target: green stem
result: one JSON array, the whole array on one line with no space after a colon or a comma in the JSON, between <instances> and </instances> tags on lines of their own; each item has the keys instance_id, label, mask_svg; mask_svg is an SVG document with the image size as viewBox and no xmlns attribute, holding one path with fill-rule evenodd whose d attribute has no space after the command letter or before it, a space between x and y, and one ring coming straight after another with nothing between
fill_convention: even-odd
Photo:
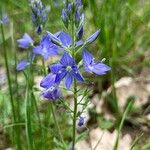
<instances>
[{"instance_id":1,"label":"green stem","mask_svg":"<svg viewBox=\"0 0 150 150\"><path fill-rule=\"evenodd\" d=\"M117 134L116 140L114 146L113 150L117 150L118 149L120 134L123 127L124 122L129 112L130 111L133 104L133 103L132 99L128 104L123 114L119 127Z\"/></svg>"},{"instance_id":2,"label":"green stem","mask_svg":"<svg viewBox=\"0 0 150 150\"><path fill-rule=\"evenodd\" d=\"M37 102L35 96L33 92L32 93L32 97L35 108L37 116L37 118L39 125L40 133L42 137L41 136L42 141L41 139L41 146L43 144L44 138L42 126L42 124L39 111L38 108Z\"/></svg>"},{"instance_id":3,"label":"green stem","mask_svg":"<svg viewBox=\"0 0 150 150\"><path fill-rule=\"evenodd\" d=\"M53 103L50 103L50 105L52 113L54 120L54 122L56 126L58 133L60 137L61 142L63 143L64 147L66 147L65 143L63 139L63 137L60 130L56 116L53 105Z\"/></svg>"},{"instance_id":4,"label":"green stem","mask_svg":"<svg viewBox=\"0 0 150 150\"><path fill-rule=\"evenodd\" d=\"M33 111L33 105L36 105L32 102L35 102L35 100L33 96L33 89L34 81L33 66L32 60L30 60L30 65L27 71L28 71L27 75L25 74L26 79L27 83L26 96L26 129L27 139L29 150L33 150L34 149L34 145L32 131L32 118L31 118Z\"/></svg>"},{"instance_id":5,"label":"green stem","mask_svg":"<svg viewBox=\"0 0 150 150\"><path fill-rule=\"evenodd\" d=\"M74 113L73 118L73 137L72 150L76 149L75 148L76 134L76 124L77 110L77 87L76 80L74 80L74 111L73 115Z\"/></svg>"},{"instance_id":6,"label":"green stem","mask_svg":"<svg viewBox=\"0 0 150 150\"><path fill-rule=\"evenodd\" d=\"M58 133L60 137L60 139L63 144L65 149L66 149L66 145L63 139L63 137L60 130L56 116L55 111L53 105L53 103L50 103L50 107L52 112L52 117L53 115L54 120ZM42 59L43 71L44 69L43 73L44 71L44 76L46 76L46 71L44 59ZM46 114L46 116L47 116L47 115ZM46 117L46 119L47 119L47 118Z\"/></svg>"},{"instance_id":7,"label":"green stem","mask_svg":"<svg viewBox=\"0 0 150 150\"><path fill-rule=\"evenodd\" d=\"M42 60L43 72L44 76L46 76L46 71L45 62L43 58Z\"/></svg>"},{"instance_id":8,"label":"green stem","mask_svg":"<svg viewBox=\"0 0 150 150\"><path fill-rule=\"evenodd\" d=\"M73 137L72 146L72 150L76 149L75 148L76 138L76 126L77 112L77 105L78 107L77 98L77 83L75 79L74 80L74 88L73 86L74 94L74 104L73 119ZM74 18L75 15L76 14L72 13L72 35L73 39L72 44L73 42L72 46L73 50L72 48L72 55L75 61L76 58L75 47L76 36L75 35L75 16Z\"/></svg>"},{"instance_id":9,"label":"green stem","mask_svg":"<svg viewBox=\"0 0 150 150\"><path fill-rule=\"evenodd\" d=\"M12 83L11 82L9 69L8 60L7 52L5 43L5 39L3 26L1 23L1 31L3 43L4 56L5 62L6 71L7 75L7 79L9 88L10 100L12 108L13 115L13 119L15 123L16 122L15 107L13 98L12 85L11 87Z\"/></svg>"},{"instance_id":10,"label":"green stem","mask_svg":"<svg viewBox=\"0 0 150 150\"><path fill-rule=\"evenodd\" d=\"M26 131L28 146L29 150L33 150L33 142L32 131L31 116L31 99L32 101L31 96L31 91L29 90L32 90L31 86L29 78L28 80L29 75L29 71L28 74L28 76L26 76L27 78L26 77L27 81L26 96Z\"/></svg>"},{"instance_id":11,"label":"green stem","mask_svg":"<svg viewBox=\"0 0 150 150\"><path fill-rule=\"evenodd\" d=\"M9 89L10 99L11 106L13 117L13 122L15 123L17 122L15 110L15 106L13 97L12 86L10 75L9 69L8 58L6 46L5 41L5 37L4 33L3 24L1 24L1 31L3 43L3 47L4 53L5 64L7 76L8 85ZM15 134L17 145L17 149L19 150L23 149L21 147L20 137L19 135L20 135L19 131L17 127L14 127L13 130L17 132Z\"/></svg>"}]
</instances>

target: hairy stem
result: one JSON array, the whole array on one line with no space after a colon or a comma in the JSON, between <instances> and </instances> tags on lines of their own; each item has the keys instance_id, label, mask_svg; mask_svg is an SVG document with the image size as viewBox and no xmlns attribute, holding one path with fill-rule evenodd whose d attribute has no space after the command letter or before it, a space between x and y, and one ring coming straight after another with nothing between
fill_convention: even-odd
<instances>
[{"instance_id":1,"label":"hairy stem","mask_svg":"<svg viewBox=\"0 0 150 150\"><path fill-rule=\"evenodd\" d=\"M74 93L74 104L73 119L73 137L72 146L72 150L76 149L75 148L76 136L76 125L77 111L77 105L78 107L77 100L77 83L75 79L74 80L74 85L73 89ZM72 51L72 55L75 61L76 58L75 57L75 43L76 39L75 32L75 17L74 19L75 14L73 12L72 14L72 35L73 39L72 44L73 42L72 46L73 50Z\"/></svg>"},{"instance_id":2,"label":"hairy stem","mask_svg":"<svg viewBox=\"0 0 150 150\"><path fill-rule=\"evenodd\" d=\"M72 150L76 149L75 148L76 134L76 124L77 110L77 87L76 80L74 80L74 107L73 120L73 137Z\"/></svg>"}]
</instances>

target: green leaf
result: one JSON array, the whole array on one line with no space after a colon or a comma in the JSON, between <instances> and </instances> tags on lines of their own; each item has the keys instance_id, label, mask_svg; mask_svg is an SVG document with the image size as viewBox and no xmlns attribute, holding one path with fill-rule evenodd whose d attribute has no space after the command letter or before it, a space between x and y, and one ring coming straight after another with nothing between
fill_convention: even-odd
<instances>
[{"instance_id":1,"label":"green leaf","mask_svg":"<svg viewBox=\"0 0 150 150\"><path fill-rule=\"evenodd\" d=\"M88 131L86 132L81 133L78 137L77 135L76 142L76 143L85 139L88 135Z\"/></svg>"}]
</instances>

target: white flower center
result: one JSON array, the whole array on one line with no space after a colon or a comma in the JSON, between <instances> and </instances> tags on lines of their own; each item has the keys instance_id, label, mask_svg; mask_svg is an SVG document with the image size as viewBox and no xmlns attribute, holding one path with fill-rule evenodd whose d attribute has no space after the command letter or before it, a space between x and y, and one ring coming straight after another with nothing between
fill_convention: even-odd
<instances>
[{"instance_id":1,"label":"white flower center","mask_svg":"<svg viewBox=\"0 0 150 150\"><path fill-rule=\"evenodd\" d=\"M47 53L47 50L44 46L43 51L45 53Z\"/></svg>"},{"instance_id":2,"label":"white flower center","mask_svg":"<svg viewBox=\"0 0 150 150\"><path fill-rule=\"evenodd\" d=\"M66 70L69 71L73 70L72 69L72 67L71 66L67 66Z\"/></svg>"},{"instance_id":3,"label":"white flower center","mask_svg":"<svg viewBox=\"0 0 150 150\"><path fill-rule=\"evenodd\" d=\"M93 66L89 65L88 64L88 68L91 70L95 69L94 68Z\"/></svg>"},{"instance_id":4,"label":"white flower center","mask_svg":"<svg viewBox=\"0 0 150 150\"><path fill-rule=\"evenodd\" d=\"M61 69L58 73L58 74L62 73Z\"/></svg>"},{"instance_id":5,"label":"white flower center","mask_svg":"<svg viewBox=\"0 0 150 150\"><path fill-rule=\"evenodd\" d=\"M55 90L56 87L54 86L52 86L45 91L50 92L51 92Z\"/></svg>"}]
</instances>

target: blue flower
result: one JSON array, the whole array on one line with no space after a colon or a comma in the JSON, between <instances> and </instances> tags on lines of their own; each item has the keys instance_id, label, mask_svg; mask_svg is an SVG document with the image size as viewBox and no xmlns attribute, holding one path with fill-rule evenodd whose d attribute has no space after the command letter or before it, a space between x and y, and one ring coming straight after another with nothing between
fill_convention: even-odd
<instances>
[{"instance_id":1,"label":"blue flower","mask_svg":"<svg viewBox=\"0 0 150 150\"><path fill-rule=\"evenodd\" d=\"M83 126L85 122L84 117L80 116L79 118L78 125L79 127Z\"/></svg>"},{"instance_id":2,"label":"blue flower","mask_svg":"<svg viewBox=\"0 0 150 150\"><path fill-rule=\"evenodd\" d=\"M18 43L20 48L24 48L24 49L28 48L32 45L33 45L34 42L30 36L26 33L25 33L21 39L17 40Z\"/></svg>"},{"instance_id":3,"label":"blue flower","mask_svg":"<svg viewBox=\"0 0 150 150\"><path fill-rule=\"evenodd\" d=\"M51 73L49 74L45 77L43 78L40 84L41 87L48 89L54 87L56 87L56 85L59 85L55 83L55 81L56 75Z\"/></svg>"},{"instance_id":4,"label":"blue flower","mask_svg":"<svg viewBox=\"0 0 150 150\"><path fill-rule=\"evenodd\" d=\"M51 42L51 40L49 36L47 35L46 35L44 36L43 37L39 45L34 48L33 49L33 53L40 55L42 55L45 60L47 60L49 56L54 56L58 55L58 50L62 49L58 47L58 46Z\"/></svg>"},{"instance_id":5,"label":"blue flower","mask_svg":"<svg viewBox=\"0 0 150 150\"><path fill-rule=\"evenodd\" d=\"M51 73L49 74L41 81L40 86L46 89L43 93L42 91L42 96L47 99L50 100L55 100L60 98L61 96L61 92L58 86L59 86L59 83L55 83L55 81L56 75Z\"/></svg>"},{"instance_id":6,"label":"blue flower","mask_svg":"<svg viewBox=\"0 0 150 150\"><path fill-rule=\"evenodd\" d=\"M83 61L85 70L90 73L94 73L99 75L103 75L107 73L106 72L110 70L111 68L108 66L102 63L103 62L95 61L95 60L92 54L86 50L84 50L83 53Z\"/></svg>"},{"instance_id":7,"label":"blue flower","mask_svg":"<svg viewBox=\"0 0 150 150\"><path fill-rule=\"evenodd\" d=\"M56 74L56 78L55 81L56 83L60 83L60 82L64 77L65 79L65 85L67 89L70 89L71 86L74 78L81 82L85 81L84 80L80 73L78 68L73 58L66 52L65 51L61 59L59 64L54 64L50 66L50 69L53 74Z\"/></svg>"},{"instance_id":8,"label":"blue flower","mask_svg":"<svg viewBox=\"0 0 150 150\"><path fill-rule=\"evenodd\" d=\"M3 14L1 20L0 19L0 24L9 24L10 21L7 15L8 14Z\"/></svg>"},{"instance_id":9,"label":"blue flower","mask_svg":"<svg viewBox=\"0 0 150 150\"><path fill-rule=\"evenodd\" d=\"M20 61L17 65L17 69L16 67L17 71L21 71L25 69L26 69L26 67L31 63L27 62L29 61L24 60Z\"/></svg>"},{"instance_id":10,"label":"blue flower","mask_svg":"<svg viewBox=\"0 0 150 150\"><path fill-rule=\"evenodd\" d=\"M57 88L51 91L50 89L48 89L42 93L42 96L47 99L50 100L56 100L61 98L61 92L59 88Z\"/></svg>"}]
</instances>

